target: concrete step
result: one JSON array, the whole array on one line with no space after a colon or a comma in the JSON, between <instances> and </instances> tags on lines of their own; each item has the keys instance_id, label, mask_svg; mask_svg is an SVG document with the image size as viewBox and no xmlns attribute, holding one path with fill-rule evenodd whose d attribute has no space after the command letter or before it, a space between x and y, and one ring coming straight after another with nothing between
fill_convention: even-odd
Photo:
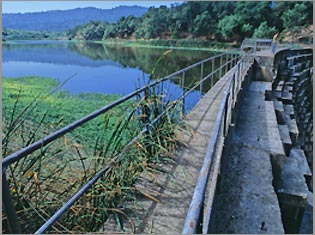
<instances>
[{"instance_id":1,"label":"concrete step","mask_svg":"<svg viewBox=\"0 0 315 235\"><path fill-rule=\"evenodd\" d=\"M299 134L299 132L296 121L295 119L289 119L288 123L288 127L290 136L293 146L295 146L297 143L298 138Z\"/></svg>"},{"instance_id":2,"label":"concrete step","mask_svg":"<svg viewBox=\"0 0 315 235\"><path fill-rule=\"evenodd\" d=\"M309 167L307 162L306 157L303 150L301 149L292 148L290 154L290 158L296 159L298 165L301 172L304 176L308 177L312 176L312 174Z\"/></svg>"},{"instance_id":3,"label":"concrete step","mask_svg":"<svg viewBox=\"0 0 315 235\"><path fill-rule=\"evenodd\" d=\"M304 211L300 227L299 232L301 234L313 234L313 193L309 191L308 194L307 200L307 204Z\"/></svg>"},{"instance_id":4,"label":"concrete step","mask_svg":"<svg viewBox=\"0 0 315 235\"><path fill-rule=\"evenodd\" d=\"M294 82L292 81L288 81L284 84L287 86L289 86L293 87L294 86Z\"/></svg>"},{"instance_id":5,"label":"concrete step","mask_svg":"<svg viewBox=\"0 0 315 235\"><path fill-rule=\"evenodd\" d=\"M274 108L275 108L275 112L277 120L277 123L281 125L282 125L286 124L284 116L285 115L284 111L284 107L282 102L278 100L273 100Z\"/></svg>"},{"instance_id":6,"label":"concrete step","mask_svg":"<svg viewBox=\"0 0 315 235\"><path fill-rule=\"evenodd\" d=\"M292 104L293 96L291 92L287 92L283 91L282 93L281 100L284 104Z\"/></svg>"},{"instance_id":7,"label":"concrete step","mask_svg":"<svg viewBox=\"0 0 315 235\"><path fill-rule=\"evenodd\" d=\"M305 206L307 197L308 188L305 181L304 172L300 170L299 159L292 157L284 158L281 174L280 180L277 187L277 192L280 199L278 200L285 200L288 204L292 204L298 207Z\"/></svg>"},{"instance_id":8,"label":"concrete step","mask_svg":"<svg viewBox=\"0 0 315 235\"><path fill-rule=\"evenodd\" d=\"M291 119L295 118L295 115L294 106L290 104L286 105L283 105L284 111L287 115L289 115Z\"/></svg>"},{"instance_id":9,"label":"concrete step","mask_svg":"<svg viewBox=\"0 0 315 235\"><path fill-rule=\"evenodd\" d=\"M293 90L293 87L292 86L288 86L287 83L288 82L286 82L283 88L283 91L290 92L294 91Z\"/></svg>"},{"instance_id":10,"label":"concrete step","mask_svg":"<svg viewBox=\"0 0 315 235\"><path fill-rule=\"evenodd\" d=\"M294 156L290 155L290 157L285 158L283 164L280 180L277 187L277 192L281 210L281 215L282 219L286 232L286 233L295 234L299 232L301 221L303 217L303 212L307 205L308 198L309 192L306 183L304 175L305 170L301 170L301 160Z\"/></svg>"},{"instance_id":11,"label":"concrete step","mask_svg":"<svg viewBox=\"0 0 315 235\"><path fill-rule=\"evenodd\" d=\"M279 83L276 88L275 91L280 92L284 91L283 90L283 84L281 84Z\"/></svg>"},{"instance_id":12,"label":"concrete step","mask_svg":"<svg viewBox=\"0 0 315 235\"><path fill-rule=\"evenodd\" d=\"M274 106L276 111L280 112L284 112L284 106L282 102L277 100L274 100Z\"/></svg>"},{"instance_id":13,"label":"concrete step","mask_svg":"<svg viewBox=\"0 0 315 235\"><path fill-rule=\"evenodd\" d=\"M292 145L291 136L290 138L289 130L287 125L278 125L281 141L285 151L286 155L288 156L290 152Z\"/></svg>"},{"instance_id":14,"label":"concrete step","mask_svg":"<svg viewBox=\"0 0 315 235\"><path fill-rule=\"evenodd\" d=\"M293 76L293 75L289 78L288 82L293 82L294 83L294 87L297 80L298 80L298 76Z\"/></svg>"}]
</instances>

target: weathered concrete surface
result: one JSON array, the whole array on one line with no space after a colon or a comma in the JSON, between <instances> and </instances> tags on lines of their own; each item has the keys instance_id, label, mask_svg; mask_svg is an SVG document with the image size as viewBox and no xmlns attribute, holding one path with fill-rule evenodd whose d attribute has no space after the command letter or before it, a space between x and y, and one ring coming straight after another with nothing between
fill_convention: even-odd
<instances>
[{"instance_id":1,"label":"weathered concrete surface","mask_svg":"<svg viewBox=\"0 0 315 235\"><path fill-rule=\"evenodd\" d=\"M299 165L297 159L296 159L289 157L290 158L285 158L283 168L281 174L281 179L278 188L278 192L279 194L292 195L297 197L301 197L301 199L305 199L306 201L308 189L306 184L305 181L304 175L302 173Z\"/></svg>"},{"instance_id":2,"label":"weathered concrete surface","mask_svg":"<svg viewBox=\"0 0 315 235\"><path fill-rule=\"evenodd\" d=\"M273 78L273 70L272 72L273 66L273 61L274 55L271 50L272 49L265 49L267 50L256 51L255 55L255 59L258 63L259 64L259 68L257 72L256 73L256 77L255 75L257 81L269 81L271 82Z\"/></svg>"},{"instance_id":3,"label":"weathered concrete surface","mask_svg":"<svg viewBox=\"0 0 315 235\"><path fill-rule=\"evenodd\" d=\"M291 149L290 156L285 158L280 180L278 188L278 192L280 197L289 197L296 198L297 202L295 203L298 205L306 203L308 193L308 189L305 177L311 177L312 175L306 160L303 150L299 149Z\"/></svg>"},{"instance_id":4,"label":"weathered concrete surface","mask_svg":"<svg viewBox=\"0 0 315 235\"><path fill-rule=\"evenodd\" d=\"M302 219L299 231L300 234L313 234L313 194L314 193L308 192L307 206L306 206Z\"/></svg>"},{"instance_id":5,"label":"weathered concrete surface","mask_svg":"<svg viewBox=\"0 0 315 235\"><path fill-rule=\"evenodd\" d=\"M278 164L281 164L281 160L285 155L281 142L279 131L273 106L273 102L269 101L265 101L265 91L271 89L271 84L268 82L252 82L241 104L237 124L230 142L226 147L223 154L221 173L221 183L218 185L219 189L214 202L213 212L211 216L210 233L234 233L239 234L250 233L254 234L267 233L284 233L278 200L272 184L273 182L273 177L271 161L271 154L275 158L279 158Z\"/></svg>"}]
</instances>

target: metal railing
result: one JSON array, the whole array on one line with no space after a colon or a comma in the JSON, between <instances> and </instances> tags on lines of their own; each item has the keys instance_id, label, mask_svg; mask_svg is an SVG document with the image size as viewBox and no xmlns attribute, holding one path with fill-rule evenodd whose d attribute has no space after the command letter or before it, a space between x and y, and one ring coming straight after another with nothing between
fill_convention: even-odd
<instances>
[{"instance_id":1,"label":"metal railing","mask_svg":"<svg viewBox=\"0 0 315 235\"><path fill-rule=\"evenodd\" d=\"M174 79L179 77L184 82L186 74L191 70L200 66L200 79L198 83L194 85L189 89L183 89L183 93L177 100L183 103L182 114L185 115L185 98L196 89L200 86L201 90L205 80L211 79L211 84L214 84L215 76L221 77L223 72L226 72L236 64L240 55L237 53L233 54L221 53L221 54L208 58L167 76L159 79L141 88L137 89L133 92L104 107L70 124L35 142L26 147L21 149L6 157L2 161L2 201L6 214L9 228L12 233L21 233L21 229L18 220L12 197L6 175L6 169L12 164L26 157L30 154L63 136L102 114L104 114L115 107L135 97L148 89L168 80ZM109 170L114 162L118 160L122 154L120 153L111 159L110 163L99 171L90 179L51 217L35 232L36 234L43 233L53 225L70 207L76 203L87 190L91 188L94 183ZM172 102L172 105L168 107L135 137L124 147L122 152L126 151L134 143L144 134L149 131L152 126L164 115L177 104ZM205 76L205 69L207 66L211 67L210 73ZM215 64L220 61L219 67L215 69ZM243 57L241 61L245 61Z\"/></svg>"},{"instance_id":2,"label":"metal railing","mask_svg":"<svg viewBox=\"0 0 315 235\"><path fill-rule=\"evenodd\" d=\"M220 166L220 160L222 153L224 138L227 134L231 119L232 111L235 105L243 81L249 68L250 68L254 61L253 54L254 48L240 59L234 67L224 91L224 95L222 100L220 106L208 145L207 151L200 172L193 196L187 214L182 232L182 234L194 234L201 232L207 235L210 221L211 210L215 192L218 173ZM207 189L208 191L207 198L208 196L207 204L204 203ZM211 173L211 183L208 187L208 181Z\"/></svg>"},{"instance_id":3,"label":"metal railing","mask_svg":"<svg viewBox=\"0 0 315 235\"><path fill-rule=\"evenodd\" d=\"M241 45L241 49L250 48L254 48L254 52L261 49L267 49L271 48L272 44L272 39L261 39L245 38L242 43Z\"/></svg>"},{"instance_id":4,"label":"metal railing","mask_svg":"<svg viewBox=\"0 0 315 235\"><path fill-rule=\"evenodd\" d=\"M305 54L301 54L288 57L287 58L286 60L288 61L288 67L290 67L297 63L302 62L308 61L312 61L313 54L311 53L307 53Z\"/></svg>"}]
</instances>

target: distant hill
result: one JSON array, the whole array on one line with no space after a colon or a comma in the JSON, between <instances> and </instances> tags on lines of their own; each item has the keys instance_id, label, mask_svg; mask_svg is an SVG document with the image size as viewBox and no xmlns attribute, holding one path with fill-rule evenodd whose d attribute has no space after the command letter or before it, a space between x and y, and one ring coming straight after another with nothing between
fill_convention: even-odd
<instances>
[{"instance_id":1,"label":"distant hill","mask_svg":"<svg viewBox=\"0 0 315 235\"><path fill-rule=\"evenodd\" d=\"M25 13L6 13L2 14L2 25L3 29L31 30L40 31L50 31L59 32L64 31L68 29L76 27L78 25L84 24L92 20L99 21L106 21L110 23L116 22L123 16L128 17L126 16L133 15L137 17L142 15L147 12L148 8L136 6L120 6L110 9L100 9L92 7L71 9L72 10L56 10L43 12Z\"/></svg>"}]
</instances>

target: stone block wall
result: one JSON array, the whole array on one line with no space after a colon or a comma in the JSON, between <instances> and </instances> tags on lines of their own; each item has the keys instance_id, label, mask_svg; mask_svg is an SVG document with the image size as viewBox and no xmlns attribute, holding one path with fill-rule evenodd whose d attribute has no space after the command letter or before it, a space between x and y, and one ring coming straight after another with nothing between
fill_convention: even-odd
<instances>
[{"instance_id":1,"label":"stone block wall","mask_svg":"<svg viewBox=\"0 0 315 235\"><path fill-rule=\"evenodd\" d=\"M287 233L313 233L312 225L308 222L312 220L313 214L308 212L313 208L312 196L313 188L313 52L310 48L309 50L288 50L281 52L275 57L274 68L275 75L273 79L272 90L272 95L280 134L282 142L286 155L284 159L277 185L277 193L280 205L283 223Z\"/></svg>"}]
</instances>

